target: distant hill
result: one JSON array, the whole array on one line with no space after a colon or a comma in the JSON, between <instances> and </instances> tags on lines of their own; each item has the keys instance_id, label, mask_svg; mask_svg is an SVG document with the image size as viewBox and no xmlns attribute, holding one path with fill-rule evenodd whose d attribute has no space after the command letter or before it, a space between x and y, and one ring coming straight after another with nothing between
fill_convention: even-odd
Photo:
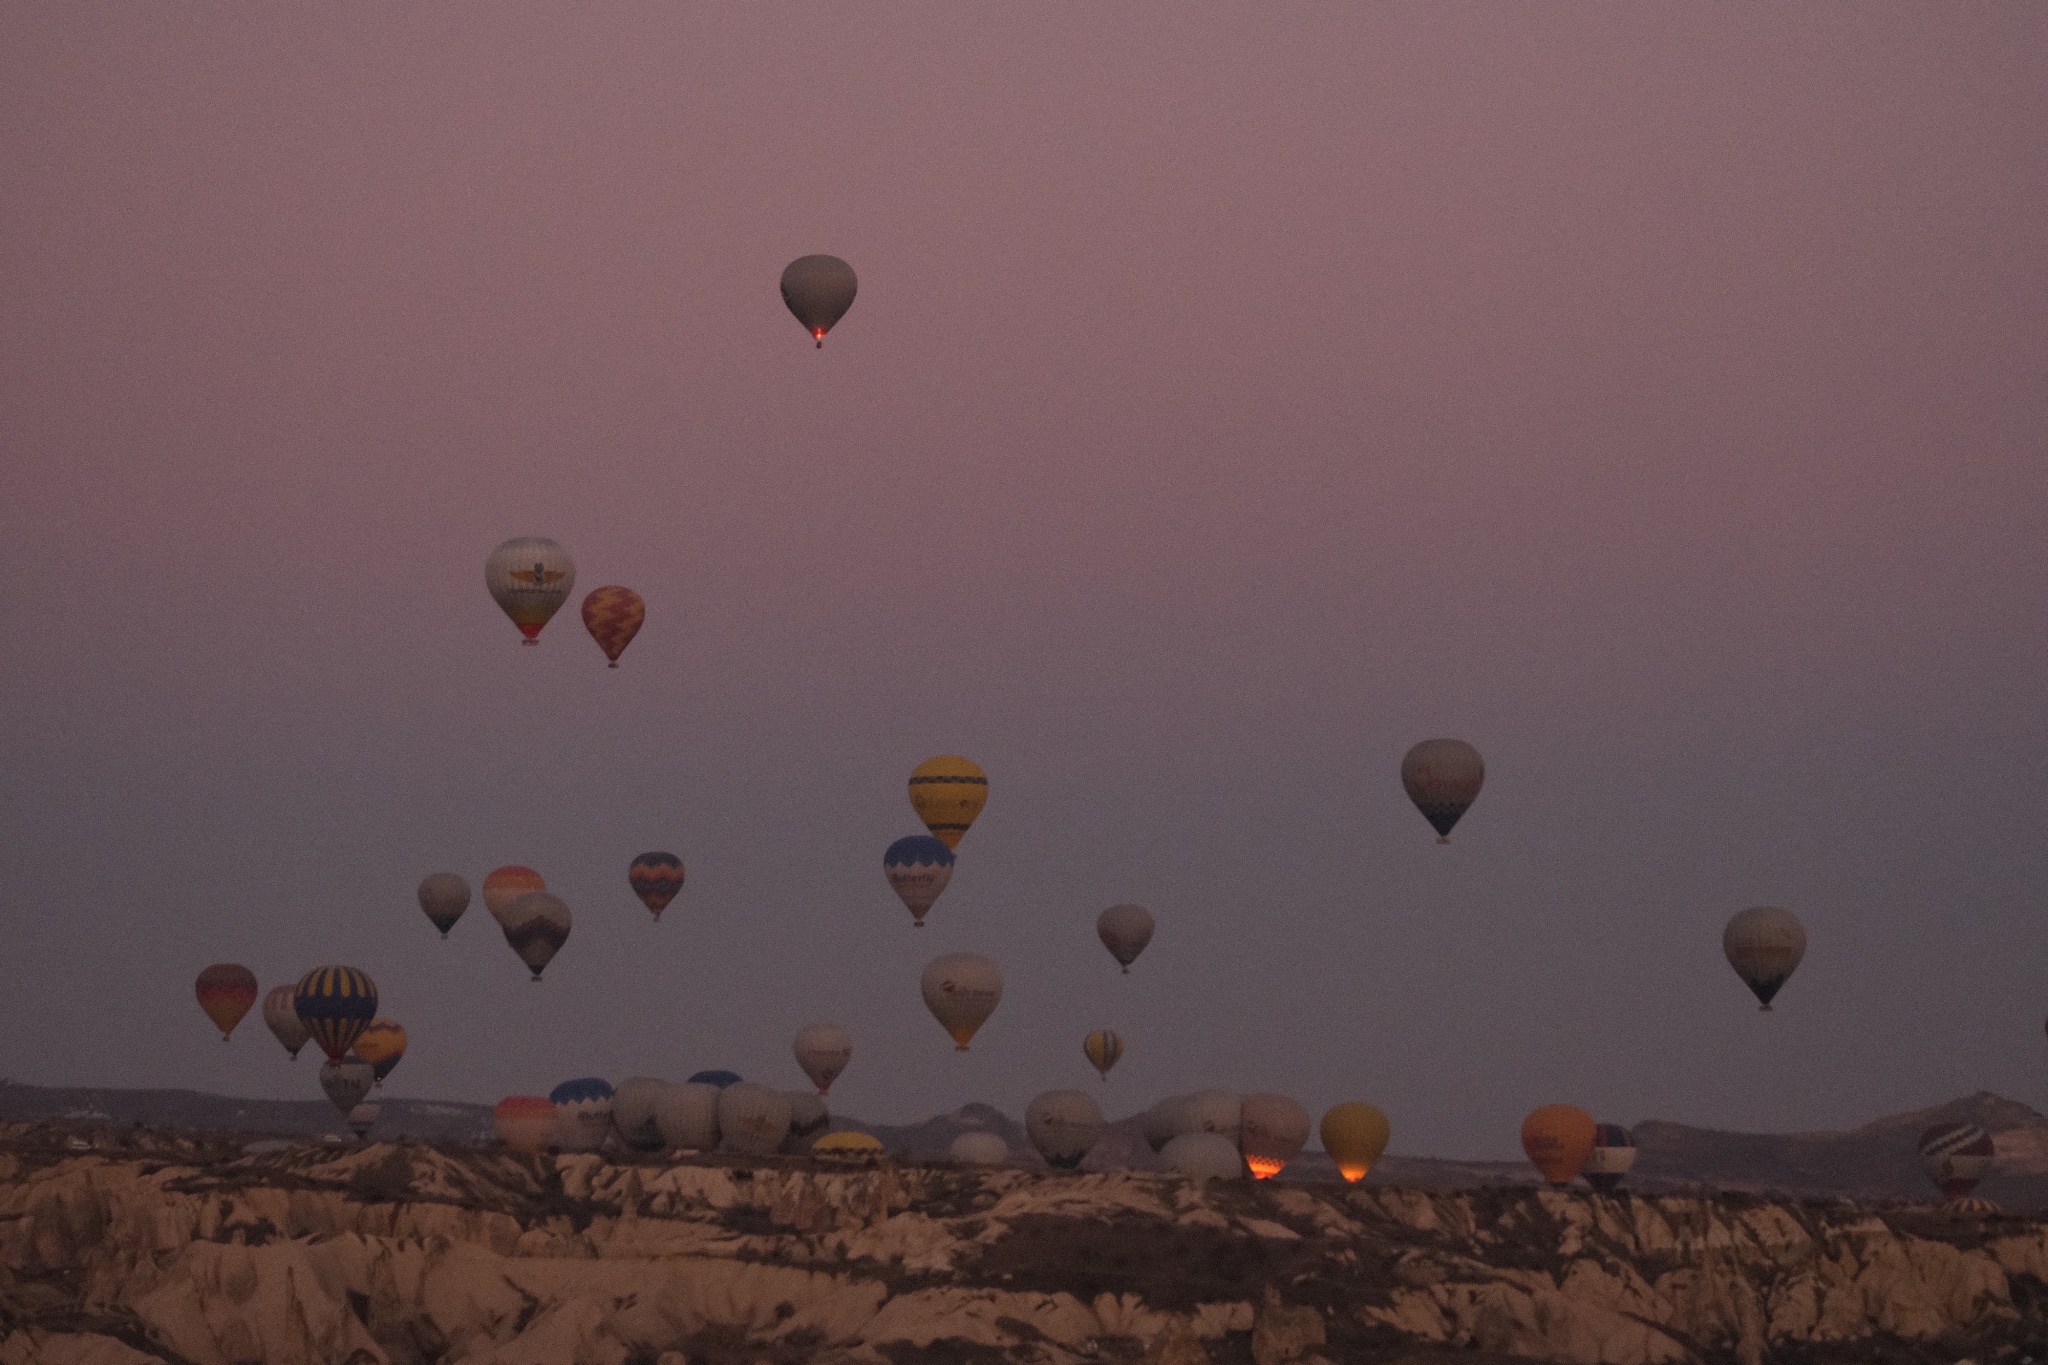
<instances>
[{"instance_id":1,"label":"distant hill","mask_svg":"<svg viewBox=\"0 0 2048 1365\"><path fill-rule=\"evenodd\" d=\"M1882 1118L1845 1132L1740 1134L1650 1119L1633 1130L1641 1154L1628 1185L1647 1193L1706 1189L1877 1202L1926 1202L1933 1196L1914 1154L1920 1132L1939 1121L1978 1123L1994 1135L2000 1160L1976 1193L2014 1211L2048 1209L2048 1119L2029 1107L1986 1092L1931 1108ZM347 1136L337 1113L325 1102L238 1099L192 1091L49 1088L0 1081L0 1120L131 1124L273 1136ZM903 1125L871 1124L835 1114L832 1129L871 1132L894 1154L916 1160L943 1160L952 1141L966 1131L994 1132L1009 1144L1017 1167L1043 1169L1018 1120L987 1104L974 1103ZM485 1141L492 1136L490 1109L485 1105L385 1099L375 1136L447 1143ZM1531 1185L1537 1177L1524 1162L1480 1162L1388 1155L1372 1171L1373 1183L1440 1189ZM1142 1138L1142 1113L1113 1121L1083 1165L1086 1170L1158 1170L1161 1165ZM1319 1151L1310 1151L1289 1166L1282 1179L1324 1181L1337 1179L1333 1163Z\"/></svg>"}]
</instances>

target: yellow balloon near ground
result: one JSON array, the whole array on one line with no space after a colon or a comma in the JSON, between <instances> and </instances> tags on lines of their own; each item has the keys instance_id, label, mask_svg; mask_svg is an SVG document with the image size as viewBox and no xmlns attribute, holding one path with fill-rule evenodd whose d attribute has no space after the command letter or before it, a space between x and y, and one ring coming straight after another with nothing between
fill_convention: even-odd
<instances>
[{"instance_id":1,"label":"yellow balloon near ground","mask_svg":"<svg viewBox=\"0 0 2048 1365\"><path fill-rule=\"evenodd\" d=\"M1325 1113L1320 1122L1320 1136L1324 1149L1336 1163L1345 1180L1352 1182L1362 1179L1383 1153L1390 1139L1390 1126L1385 1114L1374 1105L1351 1100L1335 1106Z\"/></svg>"},{"instance_id":2,"label":"yellow balloon near ground","mask_svg":"<svg viewBox=\"0 0 2048 1365\"><path fill-rule=\"evenodd\" d=\"M956 755L942 755L923 762L914 769L908 784L909 798L918 817L938 839L954 850L987 802L988 780L985 771L972 761Z\"/></svg>"},{"instance_id":3,"label":"yellow balloon near ground","mask_svg":"<svg viewBox=\"0 0 2048 1365\"><path fill-rule=\"evenodd\" d=\"M866 1133L847 1131L828 1134L814 1142L811 1147L814 1152L851 1154L883 1152L884 1148L880 1140Z\"/></svg>"}]
</instances>

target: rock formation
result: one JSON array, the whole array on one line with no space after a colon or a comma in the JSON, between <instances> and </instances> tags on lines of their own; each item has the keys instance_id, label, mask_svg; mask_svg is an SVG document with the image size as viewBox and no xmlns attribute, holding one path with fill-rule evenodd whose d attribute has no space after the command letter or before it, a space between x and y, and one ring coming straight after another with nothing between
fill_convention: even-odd
<instances>
[{"instance_id":1,"label":"rock formation","mask_svg":"<svg viewBox=\"0 0 2048 1365\"><path fill-rule=\"evenodd\" d=\"M228 1140L141 1130L0 1125L0 1365L426 1365L967 1365L1109 1361L1166 1365L1537 1360L1597 1364L2015 1360L2048 1339L2048 1221L2028 1216L1964 1220L1923 1208L1872 1209L1737 1197L1607 1197L1521 1189L1434 1192L1390 1187L1194 1181L1148 1172L1061 1174L786 1158L530 1156L488 1147L298 1145L251 1154Z\"/></svg>"}]
</instances>

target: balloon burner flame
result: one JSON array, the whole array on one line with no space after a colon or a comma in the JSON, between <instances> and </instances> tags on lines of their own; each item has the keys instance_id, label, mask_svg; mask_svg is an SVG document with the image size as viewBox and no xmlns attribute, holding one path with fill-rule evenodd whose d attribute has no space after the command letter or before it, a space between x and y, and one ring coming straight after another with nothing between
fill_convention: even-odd
<instances>
[{"instance_id":1,"label":"balloon burner flame","mask_svg":"<svg viewBox=\"0 0 2048 1365\"><path fill-rule=\"evenodd\" d=\"M1283 1169L1286 1163L1269 1157L1254 1157L1246 1157L1247 1164L1256 1179L1271 1179Z\"/></svg>"}]
</instances>

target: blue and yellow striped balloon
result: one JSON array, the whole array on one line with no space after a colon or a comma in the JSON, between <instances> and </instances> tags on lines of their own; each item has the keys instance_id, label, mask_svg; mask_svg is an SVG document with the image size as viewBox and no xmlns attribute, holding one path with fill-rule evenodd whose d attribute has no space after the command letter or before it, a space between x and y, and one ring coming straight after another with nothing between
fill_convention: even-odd
<instances>
[{"instance_id":1,"label":"blue and yellow striped balloon","mask_svg":"<svg viewBox=\"0 0 2048 1365\"><path fill-rule=\"evenodd\" d=\"M332 1061L339 1062L376 1016L379 995L373 982L362 970L346 966L322 966L303 976L294 995L294 1010L310 1034Z\"/></svg>"},{"instance_id":2,"label":"blue and yellow striped balloon","mask_svg":"<svg viewBox=\"0 0 2048 1365\"><path fill-rule=\"evenodd\" d=\"M1091 1032L1084 1041L1084 1051L1089 1061L1098 1071L1105 1082L1108 1074L1123 1054L1125 1045L1120 1035L1111 1030L1104 1029Z\"/></svg>"}]
</instances>

